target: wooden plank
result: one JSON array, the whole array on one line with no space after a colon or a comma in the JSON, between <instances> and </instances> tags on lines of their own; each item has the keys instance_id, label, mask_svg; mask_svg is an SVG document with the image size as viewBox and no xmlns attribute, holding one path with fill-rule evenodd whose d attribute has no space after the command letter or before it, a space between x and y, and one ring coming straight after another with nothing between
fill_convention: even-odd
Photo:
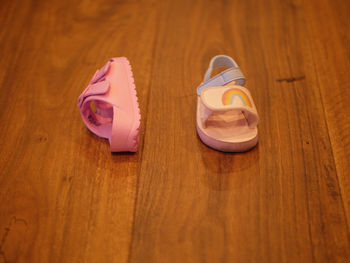
<instances>
[{"instance_id":1,"label":"wooden plank","mask_svg":"<svg viewBox=\"0 0 350 263\"><path fill-rule=\"evenodd\" d=\"M149 20L148 16L156 16L158 10L149 5L133 3L115 5L115 1L74 3L70 1L56 1L52 3L42 1L8 2L1 12L2 21L1 38L1 105L5 106L0 113L2 126L0 133L1 140L0 213L0 262L81 262L108 262L112 259L118 262L127 262L132 228L136 188L143 148L136 154L110 154L108 141L96 137L85 128L76 105L77 98L87 84L97 68L103 66L107 59L114 56L127 56L135 67L136 86L140 94L140 105L146 105L151 73L148 69L155 40L156 20ZM146 107L142 107L142 115L146 116Z\"/></svg>"},{"instance_id":2,"label":"wooden plank","mask_svg":"<svg viewBox=\"0 0 350 263\"><path fill-rule=\"evenodd\" d=\"M328 130L310 44L312 40L305 30L303 7L281 1L236 1L223 3L204 1L200 3L178 2L162 5L162 13L155 67L160 72L155 76L151 91L147 127L145 153L142 164L137 202L131 261L168 262L310 262L345 262L349 257L349 245L348 232ZM210 57L219 53L227 53L235 57L248 77L247 87L252 91L261 117L259 146L252 151L242 154L226 154L213 151L200 142L195 131L195 113L196 103L195 88L200 82ZM173 65L171 72L167 70L167 65Z\"/></svg>"},{"instance_id":3,"label":"wooden plank","mask_svg":"<svg viewBox=\"0 0 350 263\"><path fill-rule=\"evenodd\" d=\"M350 3L347 1L322 1L318 2L309 2L305 9L309 35L313 40L310 44L314 63L320 89L331 143L337 171L338 178L347 217L348 225L350 220L350 180L349 176L350 166L350 140L349 136L350 122L349 111L350 113L350 77L348 73L350 69L349 43L350 23L348 16L350 9ZM313 12L315 8L320 9L322 12ZM324 17L333 17L325 21Z\"/></svg>"},{"instance_id":4,"label":"wooden plank","mask_svg":"<svg viewBox=\"0 0 350 263\"><path fill-rule=\"evenodd\" d=\"M341 0L193 1L81 1L15 1L0 2L0 104L2 108L0 114L0 262L295 262L347 262L349 258L350 183L348 176L350 169L349 129L350 125L349 59L350 2ZM195 126L196 97L195 88L200 82L211 57L221 53L233 56L248 78L247 85L256 102L260 117L258 146L245 154L221 154L205 146L197 136ZM110 154L108 142L88 132L80 119L76 99L95 71L109 56L127 56L132 63L142 116L142 127L140 148L137 154Z\"/></svg>"}]
</instances>

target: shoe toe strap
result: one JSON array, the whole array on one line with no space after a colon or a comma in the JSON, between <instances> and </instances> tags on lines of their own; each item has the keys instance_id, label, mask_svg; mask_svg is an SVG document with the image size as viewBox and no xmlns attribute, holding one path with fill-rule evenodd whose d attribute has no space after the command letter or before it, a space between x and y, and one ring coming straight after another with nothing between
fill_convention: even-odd
<instances>
[{"instance_id":1,"label":"shoe toe strap","mask_svg":"<svg viewBox=\"0 0 350 263\"><path fill-rule=\"evenodd\" d=\"M204 109L202 112L202 122L203 124L210 115L215 114L226 113L230 111L241 111L244 115L247 120L249 127L254 128L258 123L259 119L257 111L253 100L251 96L249 91L245 88L241 86L235 85L228 85L230 86L213 87L204 89L201 93L200 99L201 101L201 105Z\"/></svg>"}]
</instances>

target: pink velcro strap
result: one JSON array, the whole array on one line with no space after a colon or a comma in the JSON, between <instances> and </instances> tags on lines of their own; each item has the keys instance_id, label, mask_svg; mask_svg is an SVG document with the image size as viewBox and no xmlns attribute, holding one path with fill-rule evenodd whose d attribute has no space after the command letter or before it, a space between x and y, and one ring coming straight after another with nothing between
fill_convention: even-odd
<instances>
[{"instance_id":1,"label":"pink velcro strap","mask_svg":"<svg viewBox=\"0 0 350 263\"><path fill-rule=\"evenodd\" d=\"M80 109L82 105L85 98L92 95L99 95L103 94L107 92L109 87L108 83L105 78L107 74L110 69L111 64L113 61L113 59L110 59L102 68L96 71L88 86L82 93L79 97L78 100L78 106Z\"/></svg>"},{"instance_id":2,"label":"pink velcro strap","mask_svg":"<svg viewBox=\"0 0 350 263\"><path fill-rule=\"evenodd\" d=\"M86 98L93 95L101 95L107 93L107 92L109 88L109 82L106 80L105 80L92 84L90 84L79 97L78 100L78 107L81 108L85 99Z\"/></svg>"},{"instance_id":3,"label":"pink velcro strap","mask_svg":"<svg viewBox=\"0 0 350 263\"><path fill-rule=\"evenodd\" d=\"M90 82L90 84L91 84L104 80L106 75L108 72L110 68L111 62L114 60L110 59L100 70L97 70L92 79Z\"/></svg>"}]
</instances>

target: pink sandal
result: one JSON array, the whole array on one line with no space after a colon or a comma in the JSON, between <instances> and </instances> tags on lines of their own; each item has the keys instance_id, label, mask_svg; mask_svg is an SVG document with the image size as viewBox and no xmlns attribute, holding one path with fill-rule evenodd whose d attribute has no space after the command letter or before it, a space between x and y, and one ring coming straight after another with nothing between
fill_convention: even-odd
<instances>
[{"instance_id":1,"label":"pink sandal","mask_svg":"<svg viewBox=\"0 0 350 263\"><path fill-rule=\"evenodd\" d=\"M213 58L205 75L203 83L197 89L198 100L197 107L197 131L202 141L207 145L217 150L228 152L241 152L249 150L257 144L258 138L258 132L257 125L259 120L257 111L249 91L244 87L245 79L236 62L230 57L223 55L218 55ZM228 69L210 79L213 68L226 67Z\"/></svg>"},{"instance_id":2,"label":"pink sandal","mask_svg":"<svg viewBox=\"0 0 350 263\"><path fill-rule=\"evenodd\" d=\"M80 110L83 121L89 130L98 136L109 139L111 152L136 152L139 144L140 118L140 114L134 81L129 61L124 57L110 59L104 67L96 71L88 86L78 98L78 106Z\"/></svg>"}]
</instances>

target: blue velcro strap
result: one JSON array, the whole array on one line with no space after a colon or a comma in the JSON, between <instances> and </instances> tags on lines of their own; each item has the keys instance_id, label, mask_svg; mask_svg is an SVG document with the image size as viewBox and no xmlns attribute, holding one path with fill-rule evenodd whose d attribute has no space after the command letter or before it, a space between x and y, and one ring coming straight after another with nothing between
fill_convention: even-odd
<instances>
[{"instance_id":1,"label":"blue velcro strap","mask_svg":"<svg viewBox=\"0 0 350 263\"><path fill-rule=\"evenodd\" d=\"M197 87L197 95L200 96L201 91L205 88L217 86L222 86L226 84L235 80L237 85L243 86L245 82L245 78L243 74L239 68L237 64L231 57L224 55L218 55L213 57L211 61L204 77L203 83ZM213 69L219 67L226 67L230 68L226 70L217 75L212 78L210 78Z\"/></svg>"}]
</instances>

